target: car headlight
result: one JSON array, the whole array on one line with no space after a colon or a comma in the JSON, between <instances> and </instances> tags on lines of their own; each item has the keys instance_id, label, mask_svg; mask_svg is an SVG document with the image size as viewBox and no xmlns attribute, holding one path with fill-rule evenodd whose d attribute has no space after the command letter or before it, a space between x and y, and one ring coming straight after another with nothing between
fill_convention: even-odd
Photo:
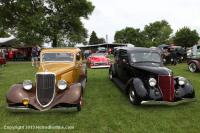
<instances>
[{"instance_id":1,"label":"car headlight","mask_svg":"<svg viewBox=\"0 0 200 133\"><path fill-rule=\"evenodd\" d=\"M150 78L149 80L149 84L152 88L153 87L157 84L157 82L155 78Z\"/></svg>"},{"instance_id":2,"label":"car headlight","mask_svg":"<svg viewBox=\"0 0 200 133\"><path fill-rule=\"evenodd\" d=\"M67 82L64 80L59 80L57 84L57 87L61 90L63 90L67 88Z\"/></svg>"},{"instance_id":3,"label":"car headlight","mask_svg":"<svg viewBox=\"0 0 200 133\"><path fill-rule=\"evenodd\" d=\"M32 88L32 81L30 80L24 80L23 84L23 88L26 90L31 90Z\"/></svg>"},{"instance_id":4,"label":"car headlight","mask_svg":"<svg viewBox=\"0 0 200 133\"><path fill-rule=\"evenodd\" d=\"M186 81L187 80L183 77L179 77L178 80L179 85L184 85Z\"/></svg>"}]
</instances>

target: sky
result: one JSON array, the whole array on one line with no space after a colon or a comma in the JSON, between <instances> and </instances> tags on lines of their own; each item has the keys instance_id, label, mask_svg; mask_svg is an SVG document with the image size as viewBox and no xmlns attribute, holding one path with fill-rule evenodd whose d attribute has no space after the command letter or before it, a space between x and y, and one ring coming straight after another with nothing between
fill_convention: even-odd
<instances>
[{"instance_id":1,"label":"sky","mask_svg":"<svg viewBox=\"0 0 200 133\"><path fill-rule=\"evenodd\" d=\"M148 24L156 21L165 20L170 24L175 33L179 29L185 26L189 27L192 29L196 29L200 34L200 0L89 0L94 4L95 8L93 12L90 16L88 20L83 20L84 25L88 30L88 34L90 35L92 31L96 32L98 37L102 37L106 38L106 35L108 35L108 42L111 43L114 41L114 36L115 32L124 28L127 27L139 28L143 31L144 26Z\"/></svg>"}]
</instances>

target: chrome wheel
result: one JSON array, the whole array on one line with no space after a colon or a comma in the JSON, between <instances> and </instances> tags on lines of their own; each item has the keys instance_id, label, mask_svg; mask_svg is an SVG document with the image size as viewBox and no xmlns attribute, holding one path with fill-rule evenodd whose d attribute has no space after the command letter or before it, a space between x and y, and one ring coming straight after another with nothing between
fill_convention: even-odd
<instances>
[{"instance_id":1,"label":"chrome wheel","mask_svg":"<svg viewBox=\"0 0 200 133\"><path fill-rule=\"evenodd\" d=\"M189 70L192 72L196 72L197 71L197 67L195 63L190 63L189 66Z\"/></svg>"},{"instance_id":2,"label":"chrome wheel","mask_svg":"<svg viewBox=\"0 0 200 133\"><path fill-rule=\"evenodd\" d=\"M135 94L133 90L132 89L129 93L129 98L132 104L133 103L134 103L135 98Z\"/></svg>"}]
</instances>

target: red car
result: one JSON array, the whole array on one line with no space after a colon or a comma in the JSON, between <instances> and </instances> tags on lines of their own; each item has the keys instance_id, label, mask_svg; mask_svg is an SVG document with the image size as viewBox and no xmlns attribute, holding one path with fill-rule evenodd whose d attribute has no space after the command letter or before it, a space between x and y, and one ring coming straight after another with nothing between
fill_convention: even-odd
<instances>
[{"instance_id":1,"label":"red car","mask_svg":"<svg viewBox=\"0 0 200 133\"><path fill-rule=\"evenodd\" d=\"M6 63L5 57L4 59L3 57L0 53L0 65L5 65Z\"/></svg>"},{"instance_id":2,"label":"red car","mask_svg":"<svg viewBox=\"0 0 200 133\"><path fill-rule=\"evenodd\" d=\"M109 68L111 63L111 60L109 58L108 59L104 53L96 53L92 54L88 57L87 62L88 66L91 68Z\"/></svg>"}]
</instances>

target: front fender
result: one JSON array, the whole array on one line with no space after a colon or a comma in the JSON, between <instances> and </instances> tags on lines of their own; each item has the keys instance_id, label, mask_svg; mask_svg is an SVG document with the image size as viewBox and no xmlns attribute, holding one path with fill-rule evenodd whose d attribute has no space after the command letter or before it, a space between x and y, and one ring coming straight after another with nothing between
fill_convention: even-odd
<instances>
[{"instance_id":1,"label":"front fender","mask_svg":"<svg viewBox=\"0 0 200 133\"><path fill-rule=\"evenodd\" d=\"M175 97L178 98L194 98L195 96L194 88L193 87L190 81L186 79L186 81L185 85L182 86L178 85L178 87L175 92ZM178 78L181 76L177 76L176 78L175 76L175 79L178 83Z\"/></svg>"},{"instance_id":2,"label":"front fender","mask_svg":"<svg viewBox=\"0 0 200 133\"><path fill-rule=\"evenodd\" d=\"M23 89L23 85L21 84L16 84L12 86L11 87L7 94L6 95L6 99L8 104L21 103L23 99L29 99L29 96L27 92L25 92L27 91Z\"/></svg>"},{"instance_id":3,"label":"front fender","mask_svg":"<svg viewBox=\"0 0 200 133\"><path fill-rule=\"evenodd\" d=\"M133 86L135 91L138 97L139 96L141 98L145 98L148 94L148 93L144 85L144 84L141 79L137 78L134 78L133 81Z\"/></svg>"},{"instance_id":4,"label":"front fender","mask_svg":"<svg viewBox=\"0 0 200 133\"><path fill-rule=\"evenodd\" d=\"M66 103L75 104L79 103L80 98L83 92L83 90L80 83L76 83L76 84L71 85L68 90L67 90L63 93L61 98L56 102L60 103Z\"/></svg>"},{"instance_id":5,"label":"front fender","mask_svg":"<svg viewBox=\"0 0 200 133\"><path fill-rule=\"evenodd\" d=\"M200 71L200 62L196 60L189 60L187 64L189 65L191 63L195 63Z\"/></svg>"}]
</instances>

